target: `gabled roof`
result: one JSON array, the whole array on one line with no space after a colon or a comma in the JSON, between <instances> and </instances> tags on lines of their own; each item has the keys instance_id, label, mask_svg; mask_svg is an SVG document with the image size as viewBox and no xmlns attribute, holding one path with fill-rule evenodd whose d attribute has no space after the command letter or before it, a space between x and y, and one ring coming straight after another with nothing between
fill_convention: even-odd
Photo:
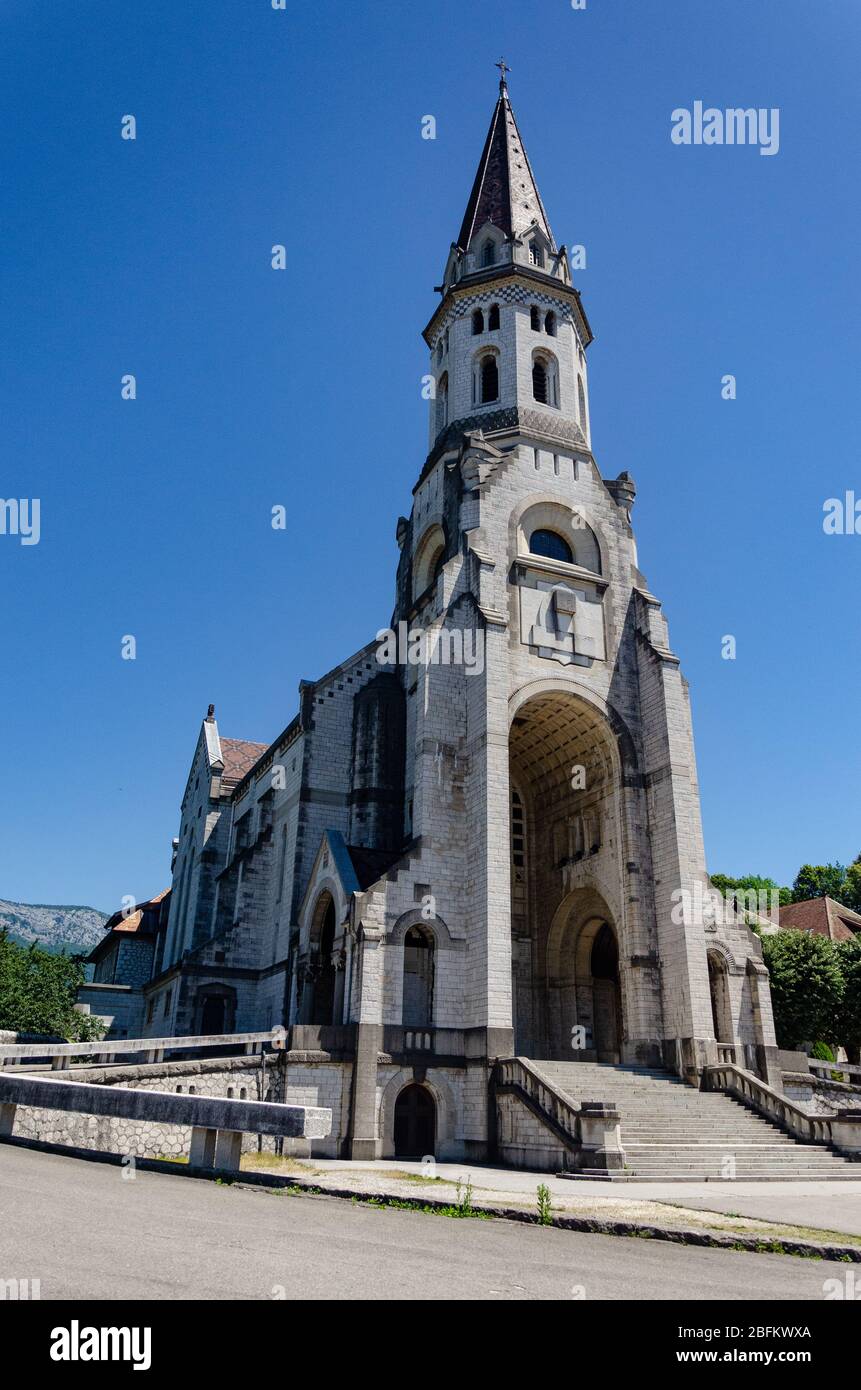
<instances>
[{"instance_id":1,"label":"gabled roof","mask_svg":"<svg viewBox=\"0 0 861 1390\"><path fill-rule=\"evenodd\" d=\"M127 915L121 910L113 914L105 923L103 936L87 957L88 962L97 962L114 939L119 935L125 936L134 935L144 938L155 936L161 916L161 906L172 890L168 888L146 901L138 904L135 910Z\"/></svg>"},{"instance_id":2,"label":"gabled roof","mask_svg":"<svg viewBox=\"0 0 861 1390\"><path fill-rule=\"evenodd\" d=\"M781 928L807 931L827 936L834 941L852 940L856 933L861 931L861 915L828 896L806 900L779 908L779 924Z\"/></svg>"},{"instance_id":3,"label":"gabled roof","mask_svg":"<svg viewBox=\"0 0 861 1390\"><path fill-rule=\"evenodd\" d=\"M376 882L395 864L403 857L403 850L384 850L353 846L347 846L347 850L354 869L359 886L363 891Z\"/></svg>"},{"instance_id":4,"label":"gabled roof","mask_svg":"<svg viewBox=\"0 0 861 1390\"><path fill-rule=\"evenodd\" d=\"M488 222L492 223L508 237L523 237L536 223L546 236L555 253L557 248L520 134L509 98L506 84L503 80L457 242L461 250L466 250L476 232Z\"/></svg>"}]
</instances>

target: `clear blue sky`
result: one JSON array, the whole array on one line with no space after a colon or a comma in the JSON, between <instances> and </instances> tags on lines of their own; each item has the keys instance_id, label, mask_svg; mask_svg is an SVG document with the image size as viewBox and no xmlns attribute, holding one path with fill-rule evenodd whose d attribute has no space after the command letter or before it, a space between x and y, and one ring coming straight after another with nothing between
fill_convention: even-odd
<instances>
[{"instance_id":1,"label":"clear blue sky","mask_svg":"<svg viewBox=\"0 0 861 1390\"><path fill-rule=\"evenodd\" d=\"M169 882L170 843L200 720L212 700L224 735L269 741L296 713L298 680L318 676L369 640L391 614L397 553L394 532L426 453L423 327L460 221L496 95L495 59L506 55L513 102L557 239L588 247L588 268L576 275L596 337L589 359L594 446L604 476L633 473L641 567L664 606L692 691L708 858L712 871L769 873L786 882L803 860L851 859L861 848L857 734L861 537L822 534L823 500L861 486L859 459L859 6L855 0L593 0L579 13L565 0L289 2L285 13L263 0L79 0L72 4L4 0L0 17L0 121L4 133L2 495L41 498L41 543L1 536L3 793L0 898L116 907L122 895L149 896ZM781 151L769 159L750 148L676 148L669 139L671 110L700 100L715 106L780 107ZM287 272L270 270L270 246L287 244ZM138 400L120 400L120 377L137 375ZM723 374L738 376L738 401L720 399ZM120 660L122 635L136 635L137 661ZM137 117L137 142L119 138L124 114ZM436 142L419 138L424 114L438 118ZM721 660L721 637L737 636L737 661ZM287 506L287 532L269 526L274 504Z\"/></svg>"}]
</instances>

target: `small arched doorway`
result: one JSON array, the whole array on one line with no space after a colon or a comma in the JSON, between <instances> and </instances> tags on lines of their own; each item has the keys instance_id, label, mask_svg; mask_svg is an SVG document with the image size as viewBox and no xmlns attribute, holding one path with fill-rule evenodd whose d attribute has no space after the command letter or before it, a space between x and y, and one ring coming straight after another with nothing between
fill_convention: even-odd
<instances>
[{"instance_id":1,"label":"small arched doorway","mask_svg":"<svg viewBox=\"0 0 861 1390\"><path fill-rule=\"evenodd\" d=\"M421 1027L431 1027L433 1020L434 957L434 942L431 933L418 926L413 926L407 931L404 942L403 992L402 1021L404 1026Z\"/></svg>"},{"instance_id":2,"label":"small arched doorway","mask_svg":"<svg viewBox=\"0 0 861 1390\"><path fill-rule=\"evenodd\" d=\"M327 899L320 928L318 950L317 972L314 982L314 987L311 1023L318 1025L330 1025L333 1021L336 974L336 970L332 960L335 934L335 906L332 897L327 894Z\"/></svg>"},{"instance_id":3,"label":"small arched doorway","mask_svg":"<svg viewBox=\"0 0 861 1390\"><path fill-rule=\"evenodd\" d=\"M196 1032L202 1036L222 1035L235 1031L236 993L231 987L218 985L204 986L197 997L195 1006Z\"/></svg>"},{"instance_id":4,"label":"small arched doorway","mask_svg":"<svg viewBox=\"0 0 861 1390\"><path fill-rule=\"evenodd\" d=\"M226 1001L222 995L209 995L204 998L201 1015L201 1032L203 1036L220 1035L225 1032L225 1023Z\"/></svg>"},{"instance_id":5,"label":"small arched doorway","mask_svg":"<svg viewBox=\"0 0 861 1390\"><path fill-rule=\"evenodd\" d=\"M727 966L723 957L717 951L709 951L707 955L709 983L713 1026L715 1039L719 1042L729 1044L733 1042L733 1032L732 1015L729 994Z\"/></svg>"},{"instance_id":6,"label":"small arched doorway","mask_svg":"<svg viewBox=\"0 0 861 1390\"><path fill-rule=\"evenodd\" d=\"M599 929L593 942L590 960L593 1000L593 1036L598 1062L621 1062L621 997L618 960L618 949L615 936L609 924L605 923Z\"/></svg>"},{"instance_id":7,"label":"small arched doorway","mask_svg":"<svg viewBox=\"0 0 861 1390\"><path fill-rule=\"evenodd\" d=\"M435 1154L436 1108L433 1096L428 1088L418 1083L410 1083L402 1089L396 1100L394 1119L394 1148L396 1157L422 1157Z\"/></svg>"}]
</instances>

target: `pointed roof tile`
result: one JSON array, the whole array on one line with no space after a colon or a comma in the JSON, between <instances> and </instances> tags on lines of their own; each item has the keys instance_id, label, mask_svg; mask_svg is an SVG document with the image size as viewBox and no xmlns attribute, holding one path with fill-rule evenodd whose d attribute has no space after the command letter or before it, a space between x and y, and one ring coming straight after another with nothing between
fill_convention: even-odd
<instances>
[{"instance_id":1,"label":"pointed roof tile","mask_svg":"<svg viewBox=\"0 0 861 1390\"><path fill-rule=\"evenodd\" d=\"M494 112L457 243L462 250L466 250L476 231L490 221L508 236L524 236L535 224L542 230L555 250L556 245L515 118L504 79L500 84L500 93Z\"/></svg>"}]
</instances>

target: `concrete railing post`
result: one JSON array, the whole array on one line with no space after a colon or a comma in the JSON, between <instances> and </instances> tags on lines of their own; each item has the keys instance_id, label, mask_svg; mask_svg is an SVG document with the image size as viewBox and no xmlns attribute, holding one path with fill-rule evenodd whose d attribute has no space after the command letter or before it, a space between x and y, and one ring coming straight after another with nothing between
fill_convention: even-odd
<instances>
[{"instance_id":1,"label":"concrete railing post","mask_svg":"<svg viewBox=\"0 0 861 1390\"><path fill-rule=\"evenodd\" d=\"M235 1171L240 1170L240 1164L243 1133L225 1130L219 1130L217 1134L214 1162L214 1168Z\"/></svg>"},{"instance_id":2,"label":"concrete railing post","mask_svg":"<svg viewBox=\"0 0 861 1390\"><path fill-rule=\"evenodd\" d=\"M218 1130L194 1126L192 1130L189 1154L189 1165L204 1168L214 1168L216 1147L218 1134Z\"/></svg>"},{"instance_id":3,"label":"concrete railing post","mask_svg":"<svg viewBox=\"0 0 861 1390\"><path fill-rule=\"evenodd\" d=\"M16 1115L17 1105L13 1103L2 1103L0 1106L0 1136L5 1137L10 1137L13 1133Z\"/></svg>"},{"instance_id":4,"label":"concrete railing post","mask_svg":"<svg viewBox=\"0 0 861 1390\"><path fill-rule=\"evenodd\" d=\"M831 1122L831 1136L832 1144L843 1153L861 1156L861 1110L851 1110L846 1109L838 1111Z\"/></svg>"}]
</instances>

